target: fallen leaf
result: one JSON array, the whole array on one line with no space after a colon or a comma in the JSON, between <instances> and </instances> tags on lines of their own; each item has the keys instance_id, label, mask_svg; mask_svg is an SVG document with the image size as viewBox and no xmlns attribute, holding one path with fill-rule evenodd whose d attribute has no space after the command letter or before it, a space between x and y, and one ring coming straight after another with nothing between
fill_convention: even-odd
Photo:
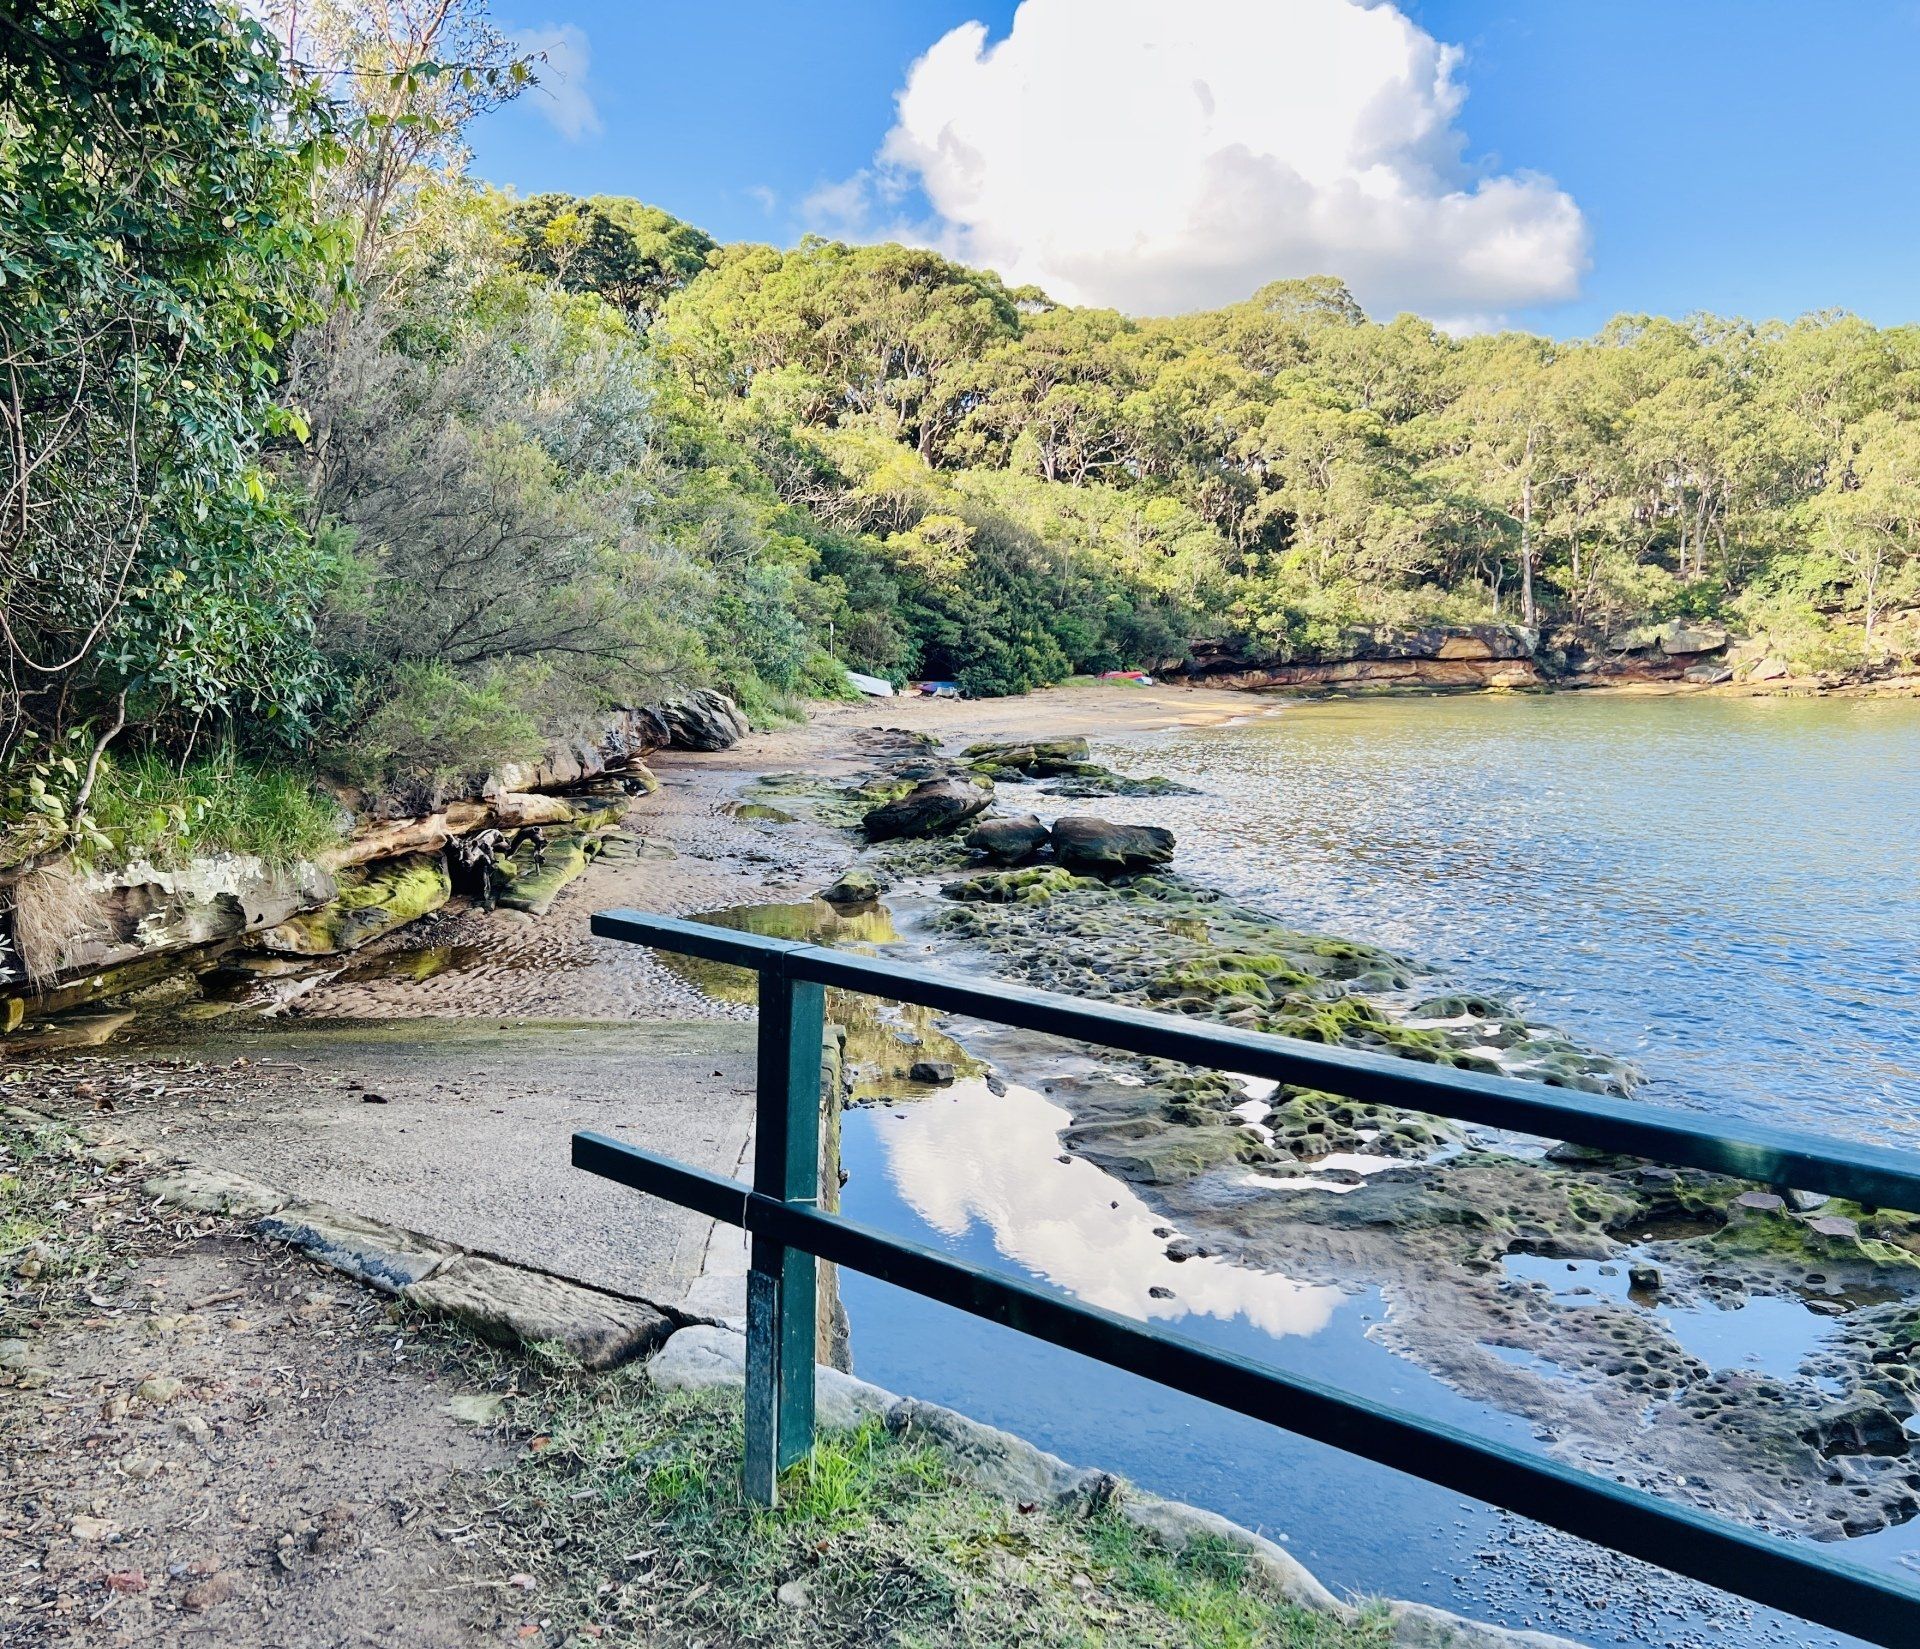
<instances>
[{"instance_id":1,"label":"fallen leaf","mask_svg":"<svg viewBox=\"0 0 1920 1649\"><path fill-rule=\"evenodd\" d=\"M129 1570L109 1573L106 1577L106 1586L111 1591L119 1593L141 1593L148 1589L148 1580L141 1570Z\"/></svg>"}]
</instances>

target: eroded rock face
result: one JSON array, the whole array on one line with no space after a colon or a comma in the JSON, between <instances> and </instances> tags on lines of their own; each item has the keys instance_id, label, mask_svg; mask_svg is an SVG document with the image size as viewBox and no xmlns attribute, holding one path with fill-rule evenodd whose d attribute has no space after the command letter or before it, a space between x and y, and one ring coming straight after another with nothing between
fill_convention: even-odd
<instances>
[{"instance_id":1,"label":"eroded rock face","mask_svg":"<svg viewBox=\"0 0 1920 1649\"><path fill-rule=\"evenodd\" d=\"M888 800L865 814L860 827L871 841L944 835L985 811L992 799L992 786L959 778L942 777L923 780L895 800Z\"/></svg>"},{"instance_id":2,"label":"eroded rock face","mask_svg":"<svg viewBox=\"0 0 1920 1649\"><path fill-rule=\"evenodd\" d=\"M1033 813L989 817L976 825L966 838L966 846L990 861L1005 865L1016 864L1033 857L1048 843L1050 829Z\"/></svg>"},{"instance_id":3,"label":"eroded rock face","mask_svg":"<svg viewBox=\"0 0 1920 1649\"><path fill-rule=\"evenodd\" d=\"M699 689L683 698L659 706L653 712L665 726L668 736L664 742L672 747L701 751L717 751L729 748L750 732L750 725L729 697L711 689Z\"/></svg>"},{"instance_id":4,"label":"eroded rock face","mask_svg":"<svg viewBox=\"0 0 1920 1649\"><path fill-rule=\"evenodd\" d=\"M301 863L275 867L254 856L225 854L198 859L178 869L163 869L141 860L112 873L89 875L80 881L90 916L65 937L57 955L26 959L37 975L62 977L88 970L108 970L161 953L204 947L280 923L296 911L332 897L336 880L319 866Z\"/></svg>"},{"instance_id":5,"label":"eroded rock face","mask_svg":"<svg viewBox=\"0 0 1920 1649\"><path fill-rule=\"evenodd\" d=\"M1163 827L1113 823L1093 816L1067 816L1056 821L1051 832L1054 858L1069 869L1096 874L1135 874L1170 864L1176 843L1173 833Z\"/></svg>"}]
</instances>

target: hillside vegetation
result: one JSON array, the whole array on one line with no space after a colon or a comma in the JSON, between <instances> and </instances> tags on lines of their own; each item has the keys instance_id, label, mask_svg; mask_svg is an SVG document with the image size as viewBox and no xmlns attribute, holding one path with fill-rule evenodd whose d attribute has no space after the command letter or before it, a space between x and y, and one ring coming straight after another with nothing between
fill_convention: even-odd
<instances>
[{"instance_id":1,"label":"hillside vegetation","mask_svg":"<svg viewBox=\"0 0 1920 1649\"><path fill-rule=\"evenodd\" d=\"M694 684L720 685L762 720L845 687L843 667L1008 694L1090 670L1177 664L1202 637L1269 661L1339 655L1363 631L1498 620L1579 636L1669 617L1731 622L1806 669L1870 669L1900 645L1885 616L1920 601L1920 332L1827 313L1790 322L1626 317L1574 344L1510 333L1451 339L1415 317L1370 321L1336 278L1277 281L1224 310L1152 320L1063 305L927 251L894 245L730 245L635 199L507 194L467 175L463 129L538 78L472 0L423 9L374 0L236 9L217 0L49 1L0 29L0 337L8 383L0 418L0 878L75 846L106 854L162 827L207 760L240 783L257 767L369 791L529 754L605 709Z\"/></svg>"}]
</instances>

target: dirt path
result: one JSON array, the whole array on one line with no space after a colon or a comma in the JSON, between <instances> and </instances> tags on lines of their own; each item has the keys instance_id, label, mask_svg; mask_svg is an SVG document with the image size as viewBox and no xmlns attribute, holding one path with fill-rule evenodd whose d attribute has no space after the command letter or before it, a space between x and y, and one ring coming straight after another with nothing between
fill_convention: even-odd
<instances>
[{"instance_id":1,"label":"dirt path","mask_svg":"<svg viewBox=\"0 0 1920 1649\"><path fill-rule=\"evenodd\" d=\"M247 1649L350 1644L465 1645L498 1637L505 1583L476 1562L460 1526L473 1520L462 1481L508 1458L496 1434L456 1419L456 1399L474 1396L417 1329L394 1324L383 1300L283 1249L239 1235L227 1221L153 1210L138 1194L147 1167L134 1160L109 1169L46 1145L13 1185L8 1215L29 1218L25 1197L54 1212L25 1267L0 1286L0 1646L202 1644Z\"/></svg>"}]
</instances>

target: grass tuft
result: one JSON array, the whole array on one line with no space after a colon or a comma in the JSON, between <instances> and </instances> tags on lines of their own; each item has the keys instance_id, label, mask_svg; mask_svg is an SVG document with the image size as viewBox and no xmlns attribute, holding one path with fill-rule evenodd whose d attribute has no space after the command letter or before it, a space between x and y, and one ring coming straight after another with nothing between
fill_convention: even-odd
<instances>
[{"instance_id":1,"label":"grass tuft","mask_svg":"<svg viewBox=\"0 0 1920 1649\"><path fill-rule=\"evenodd\" d=\"M120 753L106 761L90 807L95 821L122 860L145 858L164 864L179 863L196 855L223 851L252 854L279 865L307 857L340 840L342 821L341 806L299 772L243 758L229 743L181 767L155 751Z\"/></svg>"},{"instance_id":2,"label":"grass tuft","mask_svg":"<svg viewBox=\"0 0 1920 1649\"><path fill-rule=\"evenodd\" d=\"M809 1649L822 1644L923 1649L1153 1645L1157 1649L1384 1649L1387 1629L1372 1615L1353 1623L1302 1609L1279 1598L1244 1553L1220 1541L1198 1541L1177 1553L1114 1512L1024 1511L965 1483L934 1446L890 1434L879 1422L823 1436L812 1459L789 1471L777 1509L753 1507L740 1495L741 1417L739 1394L655 1391L641 1370L593 1379L519 1367L513 1377L525 1391L515 1415L533 1441L518 1461L486 1484L486 1499L505 1518L511 1561L535 1577L553 1643L705 1641L713 1649Z\"/></svg>"}]
</instances>

